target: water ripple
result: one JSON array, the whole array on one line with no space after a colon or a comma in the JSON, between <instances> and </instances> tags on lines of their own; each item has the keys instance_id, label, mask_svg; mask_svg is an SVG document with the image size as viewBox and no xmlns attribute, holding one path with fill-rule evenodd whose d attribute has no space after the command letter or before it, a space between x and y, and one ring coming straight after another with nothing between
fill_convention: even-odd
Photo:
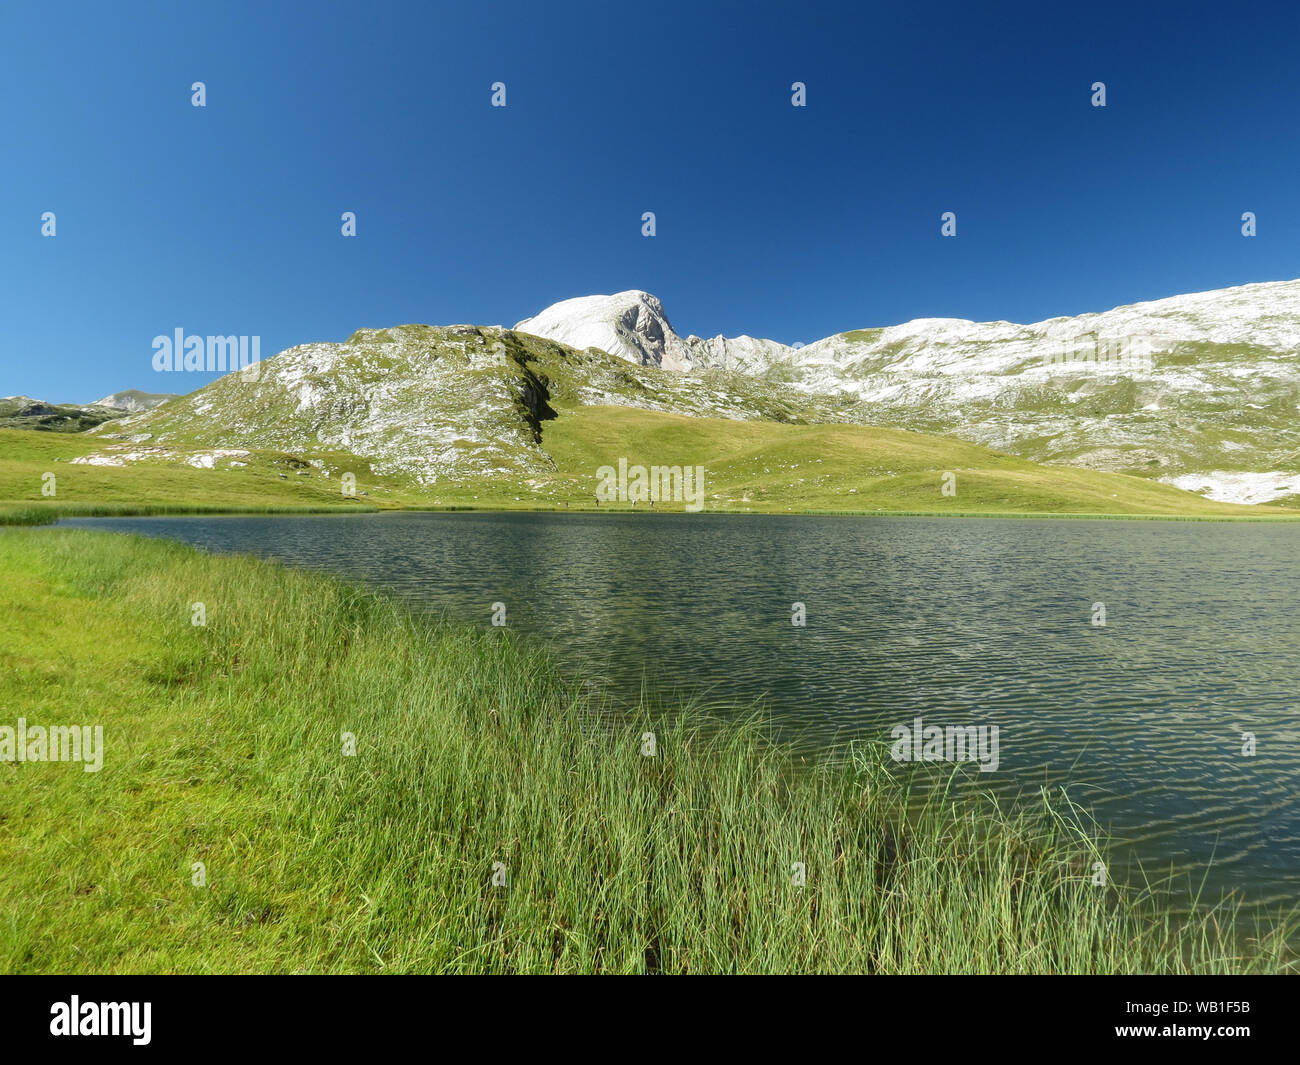
<instances>
[{"instance_id":1,"label":"water ripple","mask_svg":"<svg viewBox=\"0 0 1300 1065\"><path fill-rule=\"evenodd\" d=\"M703 696L711 707L762 702L788 735L827 747L854 739L885 739L896 724L996 724L1000 730L1000 771L973 775L972 785L1000 794L1063 784L1132 849L1127 861L1199 882L1212 855L1216 864L1208 886L1271 905L1300 898L1300 725L1296 718L1300 625L1296 611L1300 526L1276 524L655 516L405 514L305 517L147 518L68 522L172 536L213 550L250 551L371 581L422 608L486 626L493 601L507 603L509 625L548 640L573 667L596 677L624 698L636 698L644 681L666 696ZM790 624L796 601L807 609L806 627ZM1093 603L1105 604L1106 626L1092 625ZM1244 732L1255 735L1256 755L1242 754Z\"/></svg>"}]
</instances>

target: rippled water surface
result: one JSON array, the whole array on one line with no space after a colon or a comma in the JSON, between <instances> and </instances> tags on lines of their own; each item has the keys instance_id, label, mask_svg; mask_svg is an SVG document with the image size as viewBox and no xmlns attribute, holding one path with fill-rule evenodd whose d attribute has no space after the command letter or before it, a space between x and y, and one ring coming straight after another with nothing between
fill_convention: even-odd
<instances>
[{"instance_id":1,"label":"rippled water surface","mask_svg":"<svg viewBox=\"0 0 1300 1065\"><path fill-rule=\"evenodd\" d=\"M252 552L365 580L426 609L487 626L492 602L505 601L509 626L545 638L572 667L600 675L620 694L635 698L644 678L662 693L707 694L710 704L763 701L781 726L823 746L858 737L886 739L891 728L921 715L927 724L998 725L1000 771L976 775L980 787L1011 790L1044 782L1064 785L1121 839L1149 874L1201 876L1212 856L1211 890L1237 889L1253 904L1294 903L1300 896L1300 736L1298 721L1300 524L675 515L383 514L346 516L96 519L62 523L169 536L215 551ZM806 604L806 628L790 624L794 602ZM1105 603L1106 627L1089 622L1097 602ZM1246 731L1256 735L1256 756L1241 754Z\"/></svg>"}]
</instances>

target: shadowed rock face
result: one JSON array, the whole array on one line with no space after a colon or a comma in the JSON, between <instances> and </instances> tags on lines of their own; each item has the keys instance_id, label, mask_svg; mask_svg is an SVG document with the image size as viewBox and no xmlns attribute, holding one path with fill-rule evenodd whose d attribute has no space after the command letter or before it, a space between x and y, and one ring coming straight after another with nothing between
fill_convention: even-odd
<instances>
[{"instance_id":1,"label":"shadowed rock face","mask_svg":"<svg viewBox=\"0 0 1300 1065\"><path fill-rule=\"evenodd\" d=\"M823 410L818 398L790 400L785 389L768 387L756 379L719 371L708 379L629 361L596 348L582 350L528 333L494 327L407 325L357 331L342 343L316 343L291 348L256 365L256 372L233 372L184 397L123 418L94 432L105 445L88 463L178 462L240 448L295 454L346 454L366 460L376 474L399 477L423 485L499 477L521 480L546 475L556 468L545 444L545 426L561 408L576 406L626 406L698 417L793 422L850 420L843 410Z\"/></svg>"},{"instance_id":2,"label":"shadowed rock face","mask_svg":"<svg viewBox=\"0 0 1300 1065\"><path fill-rule=\"evenodd\" d=\"M462 325L444 328L410 325L383 329L360 329L341 344L309 344L290 349L258 365L258 373L234 372L185 397L122 419L105 438L128 440L147 431L154 445L183 453L196 447L273 449L291 453L338 450L370 460L378 473L402 475L427 486L446 476L528 475L549 470L554 465L540 445L542 422L554 416L546 374L533 364L542 356L563 360L561 346L531 337L531 348L506 330Z\"/></svg>"}]
</instances>

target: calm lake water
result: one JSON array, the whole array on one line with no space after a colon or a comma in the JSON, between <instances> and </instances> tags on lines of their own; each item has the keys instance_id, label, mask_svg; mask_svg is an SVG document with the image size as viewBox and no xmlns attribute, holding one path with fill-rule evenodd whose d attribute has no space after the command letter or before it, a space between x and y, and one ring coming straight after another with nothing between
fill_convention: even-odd
<instances>
[{"instance_id":1,"label":"calm lake water","mask_svg":"<svg viewBox=\"0 0 1300 1065\"><path fill-rule=\"evenodd\" d=\"M1126 845L1122 852L1156 878L1175 869L1199 881L1212 857L1211 895L1228 888L1271 910L1300 899L1300 611L1300 525L1172 522L676 515L382 514L349 516L87 519L61 523L176 538L212 551L254 553L367 581L427 610L487 626L493 601L505 602L509 627L545 639L572 668L604 678L615 694L634 699L644 680L661 694L702 695L710 706L761 701L788 734L827 748L856 737L888 740L890 728L921 716L926 724L999 726L999 771L973 774L975 786L1006 792L1062 784ZM806 627L791 625L794 602L806 604ZM1106 627L1092 626L1093 603L1105 603ZM1242 755L1245 732L1256 736L1257 754Z\"/></svg>"}]
</instances>

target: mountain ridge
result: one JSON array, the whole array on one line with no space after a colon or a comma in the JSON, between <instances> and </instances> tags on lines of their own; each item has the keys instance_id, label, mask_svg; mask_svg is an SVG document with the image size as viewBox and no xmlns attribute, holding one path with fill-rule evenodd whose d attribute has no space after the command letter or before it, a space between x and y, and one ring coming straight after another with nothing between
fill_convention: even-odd
<instances>
[{"instance_id":1,"label":"mountain ridge","mask_svg":"<svg viewBox=\"0 0 1300 1065\"><path fill-rule=\"evenodd\" d=\"M450 479L508 477L526 484L553 474L545 427L560 411L593 406L629 407L691 417L888 427L965 440L1038 463L1139 475L1223 501L1268 502L1299 494L1300 281L1255 283L1027 324L934 318L841 333L800 348L751 337L680 337L659 300L641 289L561 301L507 329L493 326L407 326L356 330L343 344L299 344L260 364L257 375L230 374L193 393L91 430L137 462L171 455L179 442L202 450L247 449L356 454L380 473L428 486Z\"/></svg>"},{"instance_id":2,"label":"mountain ridge","mask_svg":"<svg viewBox=\"0 0 1300 1065\"><path fill-rule=\"evenodd\" d=\"M1208 490L1212 499L1266 501L1300 491L1300 440L1295 415L1300 409L1300 280L1248 284L1169 297L1029 324L949 318L916 319L893 326L846 331L800 347L751 338L680 338L671 328L661 303L640 290L557 303L516 327L579 341L615 332L617 356L651 363L659 351L674 355L669 369L688 374L719 367L778 380L797 392L843 397L866 408L869 423L954 435L1042 462L1158 477L1171 484ZM627 342L628 322L653 320L652 344ZM620 329L590 318L617 309Z\"/></svg>"}]
</instances>

